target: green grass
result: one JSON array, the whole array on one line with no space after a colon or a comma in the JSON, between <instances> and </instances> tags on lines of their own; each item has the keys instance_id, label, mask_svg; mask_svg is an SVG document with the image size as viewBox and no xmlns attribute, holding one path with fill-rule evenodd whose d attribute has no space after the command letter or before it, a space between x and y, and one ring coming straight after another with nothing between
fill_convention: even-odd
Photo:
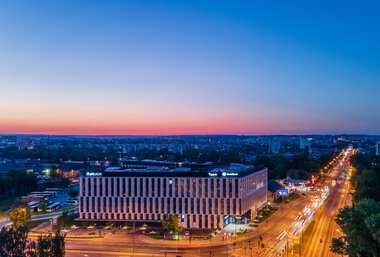
<instances>
[{"instance_id":1,"label":"green grass","mask_svg":"<svg viewBox=\"0 0 380 257\"><path fill-rule=\"evenodd\" d=\"M295 254L294 256L300 256L300 252L302 252L303 253L305 251L305 247L307 243L310 238L314 225L315 225L315 221L312 221L308 226L305 231L304 231L302 236L299 238L300 242L296 244L293 246L293 250ZM302 240L302 242L300 241Z\"/></svg>"},{"instance_id":2,"label":"green grass","mask_svg":"<svg viewBox=\"0 0 380 257\"><path fill-rule=\"evenodd\" d=\"M299 198L301 197L298 194L292 193L290 195L284 198L284 204L286 204L298 199ZM282 203L282 197L278 197L275 202L278 203Z\"/></svg>"},{"instance_id":3,"label":"green grass","mask_svg":"<svg viewBox=\"0 0 380 257\"><path fill-rule=\"evenodd\" d=\"M256 218L257 222L255 223L259 224L266 220L268 218L279 209L276 208L271 206L266 206L268 207L264 209L264 210L260 212Z\"/></svg>"},{"instance_id":4,"label":"green grass","mask_svg":"<svg viewBox=\"0 0 380 257\"><path fill-rule=\"evenodd\" d=\"M8 210L14 203L16 199L17 198L13 197L8 199L2 200L0 202L0 212L4 212Z\"/></svg>"},{"instance_id":5,"label":"green grass","mask_svg":"<svg viewBox=\"0 0 380 257\"><path fill-rule=\"evenodd\" d=\"M160 240L163 239L163 236L159 234L153 234L155 235L150 235L151 238Z\"/></svg>"},{"instance_id":6,"label":"green grass","mask_svg":"<svg viewBox=\"0 0 380 257\"><path fill-rule=\"evenodd\" d=\"M315 225L315 221L312 221L308 226L306 229L303 233L303 240L301 244L302 249L304 249L306 245L306 244L310 237L314 226Z\"/></svg>"}]
</instances>

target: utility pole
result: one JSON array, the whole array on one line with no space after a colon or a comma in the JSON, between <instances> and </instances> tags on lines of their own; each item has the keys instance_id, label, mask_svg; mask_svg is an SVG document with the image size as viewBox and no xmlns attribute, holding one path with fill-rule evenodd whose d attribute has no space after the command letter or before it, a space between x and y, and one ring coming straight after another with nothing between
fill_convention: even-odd
<instances>
[{"instance_id":1,"label":"utility pole","mask_svg":"<svg viewBox=\"0 0 380 257\"><path fill-rule=\"evenodd\" d=\"M135 222L133 222L133 252L132 256L134 256L135 250Z\"/></svg>"}]
</instances>

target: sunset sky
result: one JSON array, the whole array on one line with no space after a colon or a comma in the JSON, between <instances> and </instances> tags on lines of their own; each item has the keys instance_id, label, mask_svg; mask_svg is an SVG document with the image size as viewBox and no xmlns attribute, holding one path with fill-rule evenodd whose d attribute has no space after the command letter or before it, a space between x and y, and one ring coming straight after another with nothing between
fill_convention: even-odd
<instances>
[{"instance_id":1,"label":"sunset sky","mask_svg":"<svg viewBox=\"0 0 380 257\"><path fill-rule=\"evenodd\" d=\"M323 133L363 133L380 134L380 2L332 1L262 1L79 1L19 1L0 1L0 133L89 134L296 134Z\"/></svg>"}]
</instances>

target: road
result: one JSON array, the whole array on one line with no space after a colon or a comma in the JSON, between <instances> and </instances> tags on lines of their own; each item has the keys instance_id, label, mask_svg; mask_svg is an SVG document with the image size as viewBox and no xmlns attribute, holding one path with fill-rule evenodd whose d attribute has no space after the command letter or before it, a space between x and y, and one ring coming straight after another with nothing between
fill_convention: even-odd
<instances>
[{"instance_id":1,"label":"road","mask_svg":"<svg viewBox=\"0 0 380 257\"><path fill-rule=\"evenodd\" d=\"M345 181L340 184L337 184L335 188L332 189L331 195L329 199L323 207L317 212L316 219L316 223L309 239L306 245L305 250L304 256L309 257L321 257L338 256L330 251L331 241L333 237L342 236L341 232L339 231L339 227L336 223L334 219L338 210L343 207L348 203L347 199L350 197L349 192L349 181ZM346 170L336 166L335 171L335 179L339 179L338 178L341 172Z\"/></svg>"}]
</instances>

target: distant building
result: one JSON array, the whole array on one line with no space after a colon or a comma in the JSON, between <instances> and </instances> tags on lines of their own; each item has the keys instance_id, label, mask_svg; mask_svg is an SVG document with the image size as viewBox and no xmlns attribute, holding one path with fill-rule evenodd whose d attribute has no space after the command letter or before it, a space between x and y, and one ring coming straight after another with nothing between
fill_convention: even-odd
<instances>
[{"instance_id":1,"label":"distant building","mask_svg":"<svg viewBox=\"0 0 380 257\"><path fill-rule=\"evenodd\" d=\"M379 141L376 145L376 155L379 156L380 156L380 143Z\"/></svg>"},{"instance_id":2,"label":"distant building","mask_svg":"<svg viewBox=\"0 0 380 257\"><path fill-rule=\"evenodd\" d=\"M309 138L300 138L300 149L304 150L307 149L308 149L309 153L311 152L311 139Z\"/></svg>"},{"instance_id":3,"label":"distant building","mask_svg":"<svg viewBox=\"0 0 380 257\"><path fill-rule=\"evenodd\" d=\"M277 153L275 154L279 153L279 152L281 148L281 141L277 139L273 140L269 143L269 152L272 153Z\"/></svg>"},{"instance_id":4,"label":"distant building","mask_svg":"<svg viewBox=\"0 0 380 257\"><path fill-rule=\"evenodd\" d=\"M18 137L16 136L10 135L8 136L1 136L0 139L0 145L7 147L12 146L18 146Z\"/></svg>"},{"instance_id":5,"label":"distant building","mask_svg":"<svg viewBox=\"0 0 380 257\"><path fill-rule=\"evenodd\" d=\"M282 182L275 180L269 180L268 185L268 190L273 198L273 201L276 201L277 197L278 199L279 193L278 195L279 190L284 189L285 187L285 186Z\"/></svg>"}]
</instances>

